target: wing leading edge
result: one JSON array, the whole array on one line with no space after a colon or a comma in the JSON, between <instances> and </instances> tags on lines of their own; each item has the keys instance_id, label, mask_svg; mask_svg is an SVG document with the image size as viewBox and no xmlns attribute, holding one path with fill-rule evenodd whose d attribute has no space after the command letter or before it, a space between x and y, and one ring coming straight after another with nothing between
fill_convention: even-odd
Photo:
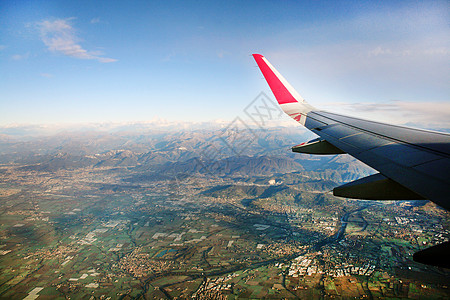
<instances>
[{"instance_id":1,"label":"wing leading edge","mask_svg":"<svg viewBox=\"0 0 450 300\"><path fill-rule=\"evenodd\" d=\"M334 154L347 153L380 172L378 173L338 187L333 190L333 195L351 198L374 200L410 200L427 199L450 211L450 134L385 124L318 110L306 102L273 66L261 54L252 54L279 104L285 113L320 137L321 138L292 147L293 152L316 154Z\"/></svg>"}]
</instances>

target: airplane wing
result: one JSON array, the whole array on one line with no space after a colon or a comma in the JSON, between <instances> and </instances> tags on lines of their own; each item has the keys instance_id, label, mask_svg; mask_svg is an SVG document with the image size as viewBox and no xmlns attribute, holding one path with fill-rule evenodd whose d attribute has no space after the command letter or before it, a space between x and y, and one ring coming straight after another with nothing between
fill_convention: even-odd
<instances>
[{"instance_id":1,"label":"airplane wing","mask_svg":"<svg viewBox=\"0 0 450 300\"><path fill-rule=\"evenodd\" d=\"M307 103L269 62L265 57L259 54L252 54L255 60L283 111L320 137L320 138L292 147L292 151L301 153L318 154L338 154L347 153L380 172L333 189L333 194L342 197L371 200L412 200L427 199L450 211L450 134L386 124L374 121L370 121L319 110ZM428 256L421 253L434 247L419 252L417 259L426 260ZM445 251L450 254L450 246L447 242ZM450 268L447 257L448 268Z\"/></svg>"}]
</instances>

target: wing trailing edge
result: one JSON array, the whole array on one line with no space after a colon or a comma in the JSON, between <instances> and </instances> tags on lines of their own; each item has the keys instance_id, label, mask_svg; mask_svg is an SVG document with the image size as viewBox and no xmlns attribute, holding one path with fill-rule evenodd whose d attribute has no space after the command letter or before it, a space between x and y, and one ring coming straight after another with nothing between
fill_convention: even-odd
<instances>
[{"instance_id":1,"label":"wing trailing edge","mask_svg":"<svg viewBox=\"0 0 450 300\"><path fill-rule=\"evenodd\" d=\"M319 138L306 142L305 142L295 146L291 148L293 152L309 154L324 155L342 154L346 153L344 152L327 141L323 139Z\"/></svg>"}]
</instances>

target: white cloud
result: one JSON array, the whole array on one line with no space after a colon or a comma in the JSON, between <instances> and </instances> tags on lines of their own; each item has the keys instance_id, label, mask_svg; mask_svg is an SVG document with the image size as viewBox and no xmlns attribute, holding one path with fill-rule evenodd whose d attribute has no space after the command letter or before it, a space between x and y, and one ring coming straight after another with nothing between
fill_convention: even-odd
<instances>
[{"instance_id":1,"label":"white cloud","mask_svg":"<svg viewBox=\"0 0 450 300\"><path fill-rule=\"evenodd\" d=\"M91 19L90 23L93 24L100 23L101 22L99 17L97 17L92 19Z\"/></svg>"},{"instance_id":2,"label":"white cloud","mask_svg":"<svg viewBox=\"0 0 450 300\"><path fill-rule=\"evenodd\" d=\"M118 61L115 59L103 57L101 53L90 51L83 49L81 45L78 44L79 40L75 33L74 29L68 21L63 19L58 19L54 21L43 21L38 24L40 28L42 41L43 41L50 51L60 53L70 57L74 57L80 59L98 60L99 62L106 63Z\"/></svg>"},{"instance_id":3,"label":"white cloud","mask_svg":"<svg viewBox=\"0 0 450 300\"><path fill-rule=\"evenodd\" d=\"M53 77L53 75L49 73L41 73L40 76L44 77L49 78Z\"/></svg>"},{"instance_id":4,"label":"white cloud","mask_svg":"<svg viewBox=\"0 0 450 300\"><path fill-rule=\"evenodd\" d=\"M374 49L370 51L369 51L368 55L369 57L373 56L377 56L387 54L391 54L392 52L391 50L387 48L383 48L380 46L379 46Z\"/></svg>"},{"instance_id":5,"label":"white cloud","mask_svg":"<svg viewBox=\"0 0 450 300\"><path fill-rule=\"evenodd\" d=\"M27 53L23 54L16 54L11 57L12 59L17 61L22 60L28 59L28 58L30 54L28 51Z\"/></svg>"},{"instance_id":6,"label":"white cloud","mask_svg":"<svg viewBox=\"0 0 450 300\"><path fill-rule=\"evenodd\" d=\"M224 50L220 50L216 52L217 57L221 59L225 57L226 56L230 55L230 52Z\"/></svg>"},{"instance_id":7,"label":"white cloud","mask_svg":"<svg viewBox=\"0 0 450 300\"><path fill-rule=\"evenodd\" d=\"M434 57L444 57L450 55L450 48L446 47L425 47L420 45L413 47L409 46L409 48L404 47L400 47L397 49L393 50L389 48L385 47L378 46L368 52L368 57L373 57L385 55L390 55L395 57L404 56L415 56L419 58Z\"/></svg>"},{"instance_id":8,"label":"white cloud","mask_svg":"<svg viewBox=\"0 0 450 300\"><path fill-rule=\"evenodd\" d=\"M117 60L118 59L107 58L99 57L97 58L100 62L105 63L116 62Z\"/></svg>"}]
</instances>

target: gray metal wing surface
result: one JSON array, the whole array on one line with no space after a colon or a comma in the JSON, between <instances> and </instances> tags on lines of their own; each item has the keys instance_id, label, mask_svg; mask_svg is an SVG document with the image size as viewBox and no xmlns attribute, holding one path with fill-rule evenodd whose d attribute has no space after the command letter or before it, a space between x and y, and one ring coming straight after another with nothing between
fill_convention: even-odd
<instances>
[{"instance_id":1,"label":"gray metal wing surface","mask_svg":"<svg viewBox=\"0 0 450 300\"><path fill-rule=\"evenodd\" d=\"M450 135L443 133L391 125L349 117L322 111L310 111L307 116L305 126L331 144L377 170L383 175L417 194L416 199L428 199L450 211ZM412 196L403 199L413 199L416 197ZM351 193L346 196L351 197Z\"/></svg>"},{"instance_id":2,"label":"gray metal wing surface","mask_svg":"<svg viewBox=\"0 0 450 300\"><path fill-rule=\"evenodd\" d=\"M276 69L261 54L252 54L283 111L299 123L321 137L295 146L291 150L298 153L318 154L338 154L347 153L380 172L343 185L333 189L333 194L342 197L372 200L412 200L427 199L450 211L450 134L424 130L380 123L318 110L305 101ZM418 252L414 254L414 260L428 264L450 268L450 242L446 242Z\"/></svg>"}]
</instances>

